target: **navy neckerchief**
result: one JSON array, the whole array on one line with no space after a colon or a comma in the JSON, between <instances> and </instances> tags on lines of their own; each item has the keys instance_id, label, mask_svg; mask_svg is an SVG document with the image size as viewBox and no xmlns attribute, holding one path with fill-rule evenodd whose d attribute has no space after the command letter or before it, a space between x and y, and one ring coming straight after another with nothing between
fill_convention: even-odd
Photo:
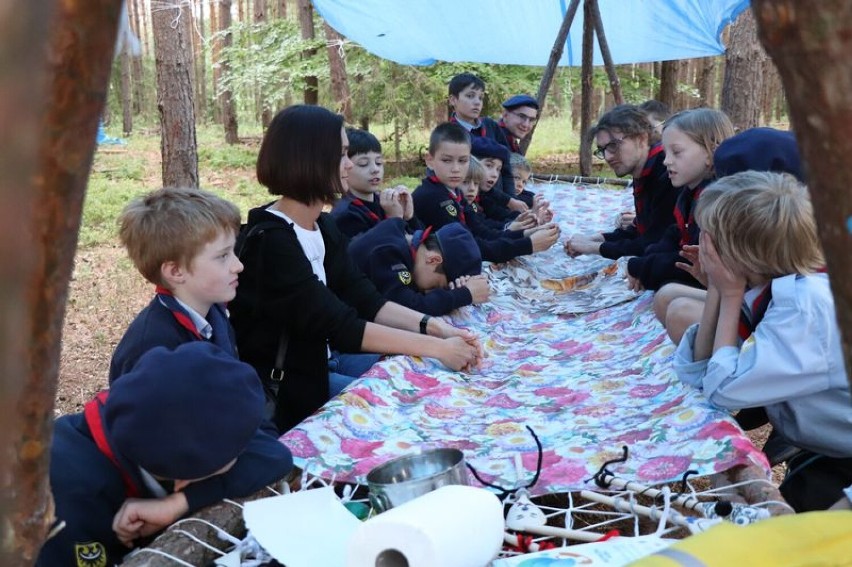
<instances>
[{"instance_id":1,"label":"navy neckerchief","mask_svg":"<svg viewBox=\"0 0 852 567\"><path fill-rule=\"evenodd\" d=\"M222 306L214 303L207 314L206 319L212 328L212 342L230 354L236 355L236 349L231 340L230 331L230 323ZM156 289L157 298L161 304L171 311L176 321L187 330L198 340L207 340L198 331L193 321L185 309L178 302L170 291L158 285Z\"/></svg>"},{"instance_id":2,"label":"navy neckerchief","mask_svg":"<svg viewBox=\"0 0 852 567\"><path fill-rule=\"evenodd\" d=\"M456 190L450 189L439 180L436 175L430 175L427 179L431 182L439 185L443 187L448 191L449 195L456 203L459 213L459 219L462 224L467 225L466 221L463 202L464 200L461 194Z\"/></svg>"},{"instance_id":3,"label":"navy neckerchief","mask_svg":"<svg viewBox=\"0 0 852 567\"><path fill-rule=\"evenodd\" d=\"M658 155L662 153L663 149L662 144L658 143L652 146L649 152L645 163L639 177L634 179L633 188L634 201L636 212L635 221L635 225L640 236L645 233L647 229L643 213L646 202L643 194L647 180L651 174Z\"/></svg>"}]
</instances>

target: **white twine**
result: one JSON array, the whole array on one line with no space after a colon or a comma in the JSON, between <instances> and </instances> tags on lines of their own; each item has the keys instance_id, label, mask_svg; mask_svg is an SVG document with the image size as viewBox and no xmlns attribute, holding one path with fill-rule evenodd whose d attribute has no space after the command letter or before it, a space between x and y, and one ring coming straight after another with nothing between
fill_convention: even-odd
<instances>
[{"instance_id":1,"label":"white twine","mask_svg":"<svg viewBox=\"0 0 852 567\"><path fill-rule=\"evenodd\" d=\"M162 556L173 561L178 564L187 567L195 567L189 563L158 549L147 547L138 549L136 553L151 553Z\"/></svg>"}]
</instances>

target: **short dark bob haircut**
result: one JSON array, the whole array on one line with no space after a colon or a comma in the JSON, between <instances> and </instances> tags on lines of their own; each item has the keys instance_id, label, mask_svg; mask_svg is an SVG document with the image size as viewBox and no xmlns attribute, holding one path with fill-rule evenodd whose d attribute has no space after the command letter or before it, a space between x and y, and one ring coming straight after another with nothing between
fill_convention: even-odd
<instances>
[{"instance_id":1,"label":"short dark bob haircut","mask_svg":"<svg viewBox=\"0 0 852 567\"><path fill-rule=\"evenodd\" d=\"M257 180L272 194L286 197L309 206L317 202L331 203L337 195L344 193L339 171L342 152L341 130L344 122L342 117L320 106L304 105L293 105L278 112L269 125L259 151L256 167Z\"/></svg>"}]
</instances>

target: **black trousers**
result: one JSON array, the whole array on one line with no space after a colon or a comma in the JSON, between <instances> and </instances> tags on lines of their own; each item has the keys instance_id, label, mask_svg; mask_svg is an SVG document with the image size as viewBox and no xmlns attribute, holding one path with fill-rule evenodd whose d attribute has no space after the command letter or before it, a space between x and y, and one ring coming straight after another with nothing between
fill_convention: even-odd
<instances>
[{"instance_id":1,"label":"black trousers","mask_svg":"<svg viewBox=\"0 0 852 567\"><path fill-rule=\"evenodd\" d=\"M788 474L780 486L780 491L789 504L798 512L826 510L844 496L843 489L852 486L852 458L834 458L807 451L803 451L786 461Z\"/></svg>"}]
</instances>

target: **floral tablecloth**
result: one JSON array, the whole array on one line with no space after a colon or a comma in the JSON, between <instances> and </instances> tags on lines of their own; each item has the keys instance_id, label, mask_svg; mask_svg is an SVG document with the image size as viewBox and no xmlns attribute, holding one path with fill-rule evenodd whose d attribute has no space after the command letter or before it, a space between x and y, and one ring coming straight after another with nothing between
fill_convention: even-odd
<instances>
[{"instance_id":1,"label":"floral tablecloth","mask_svg":"<svg viewBox=\"0 0 852 567\"><path fill-rule=\"evenodd\" d=\"M315 475L347 482L362 481L371 468L395 457L434 447L457 447L486 481L509 487L527 483L535 475L538 450L526 426L532 427L543 445L542 471L532 494L562 492L594 487L588 481L605 461L618 457L626 444L631 452L627 462L610 466L610 470L635 481L652 484L676 480L691 468L703 476L742 464L755 464L769 471L765 458L726 413L713 409L699 392L680 384L670 367L674 348L653 315L651 292L637 296L626 290L622 268L617 274L597 277L584 291L542 293L539 279L596 271L612 262L598 258L568 259L558 246L548 252L489 270L498 290L492 303L461 309L450 318L454 323L477 331L488 355L481 369L472 374L450 372L436 361L399 357L386 358L310 418L281 438L294 453L297 464ZM537 186L552 200L565 236L580 229L606 230L629 196L625 191L564 185Z\"/></svg>"}]
</instances>

